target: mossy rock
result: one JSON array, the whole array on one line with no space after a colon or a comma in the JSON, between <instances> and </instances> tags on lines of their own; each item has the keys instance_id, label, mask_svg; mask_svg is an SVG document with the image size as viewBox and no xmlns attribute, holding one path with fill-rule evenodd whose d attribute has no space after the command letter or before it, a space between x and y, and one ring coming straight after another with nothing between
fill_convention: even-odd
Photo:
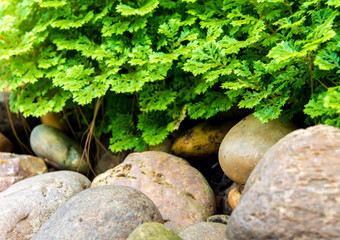
<instances>
[{"instance_id":1,"label":"mossy rock","mask_svg":"<svg viewBox=\"0 0 340 240\"><path fill-rule=\"evenodd\" d=\"M183 240L176 233L170 230L163 224L155 222L148 222L140 225L128 236L127 240L146 240L144 239L151 240Z\"/></svg>"}]
</instances>

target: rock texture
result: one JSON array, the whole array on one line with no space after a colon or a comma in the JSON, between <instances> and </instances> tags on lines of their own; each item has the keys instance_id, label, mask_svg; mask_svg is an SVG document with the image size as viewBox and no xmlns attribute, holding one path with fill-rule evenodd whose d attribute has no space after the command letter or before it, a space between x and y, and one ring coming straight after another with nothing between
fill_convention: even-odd
<instances>
[{"instance_id":1,"label":"rock texture","mask_svg":"<svg viewBox=\"0 0 340 240\"><path fill-rule=\"evenodd\" d=\"M144 223L140 225L136 228L134 230L129 236L126 240L183 240L176 233L166 228L164 224L159 223L155 222L147 222L149 223Z\"/></svg>"},{"instance_id":2,"label":"rock texture","mask_svg":"<svg viewBox=\"0 0 340 240\"><path fill-rule=\"evenodd\" d=\"M340 136L340 129L324 125L319 125L302 130L297 130L283 138L266 153L253 171L246 184L239 203L228 222L226 234L230 239L283 239L340 239Z\"/></svg>"},{"instance_id":3,"label":"rock texture","mask_svg":"<svg viewBox=\"0 0 340 240\"><path fill-rule=\"evenodd\" d=\"M11 152L13 149L13 144L5 135L0 132L0 152Z\"/></svg>"},{"instance_id":4,"label":"rock texture","mask_svg":"<svg viewBox=\"0 0 340 240\"><path fill-rule=\"evenodd\" d=\"M161 215L153 202L145 195L136 189L124 186L101 186L88 189L78 194L56 211L46 223L42 225L38 233L33 238L33 240L72 239L109 239L116 240L126 239L131 232L139 225L145 222L163 222Z\"/></svg>"},{"instance_id":5,"label":"rock texture","mask_svg":"<svg viewBox=\"0 0 340 240\"><path fill-rule=\"evenodd\" d=\"M225 136L220 146L218 156L220 165L227 176L232 180L240 185L244 185L252 171L265 152L279 140L286 135L296 129L296 126L292 123L285 125L282 124L280 119L276 119L263 124L252 114L246 117L236 124Z\"/></svg>"},{"instance_id":6,"label":"rock texture","mask_svg":"<svg viewBox=\"0 0 340 240\"><path fill-rule=\"evenodd\" d=\"M74 195L90 186L90 181L84 176L78 173L67 171L60 171L58 172L48 173L25 179L13 185L0 194L0 240L15 240L30 239L39 229L42 224L61 206Z\"/></svg>"},{"instance_id":7,"label":"rock texture","mask_svg":"<svg viewBox=\"0 0 340 240\"><path fill-rule=\"evenodd\" d=\"M206 221L209 222L214 222L218 223L227 224L230 216L225 214L218 214L220 215L215 215L208 217Z\"/></svg>"},{"instance_id":8,"label":"rock texture","mask_svg":"<svg viewBox=\"0 0 340 240\"><path fill-rule=\"evenodd\" d=\"M226 134L232 127L234 123L229 121L222 124L219 122L204 122L196 126L189 130L182 136L175 140L173 144L171 149L174 154L188 160L192 162L196 162L200 160L215 160L219 151L219 147L223 139Z\"/></svg>"},{"instance_id":9,"label":"rock texture","mask_svg":"<svg viewBox=\"0 0 340 240\"><path fill-rule=\"evenodd\" d=\"M4 153L0 152L0 193L15 183L25 178L45 173L47 172L47 167L44 161L40 158L28 155L20 155L9 153Z\"/></svg>"},{"instance_id":10,"label":"rock texture","mask_svg":"<svg viewBox=\"0 0 340 240\"><path fill-rule=\"evenodd\" d=\"M187 228L178 234L184 240L226 240L225 235L225 231L226 225L221 223L209 222L203 222L196 224Z\"/></svg>"},{"instance_id":11,"label":"rock texture","mask_svg":"<svg viewBox=\"0 0 340 240\"><path fill-rule=\"evenodd\" d=\"M82 150L78 144L72 139L65 134L65 133L58 129L49 125L42 124L37 126L32 130L30 138L30 142L32 149L36 155L45 159L49 164L58 169L66 169L76 171L79 169L80 172L85 173L89 170L88 165L86 159L81 159L82 155Z\"/></svg>"},{"instance_id":12,"label":"rock texture","mask_svg":"<svg viewBox=\"0 0 340 240\"><path fill-rule=\"evenodd\" d=\"M130 186L138 189L151 198L162 214L166 226L177 232L189 226L199 222L205 221L207 217L214 214L215 210L215 201L213 192L209 185L201 173L191 166L184 160L173 155L162 152L151 151L147 152L130 154L123 162L115 168L111 169L95 178L92 183L92 187L103 185L121 185Z\"/></svg>"}]
</instances>

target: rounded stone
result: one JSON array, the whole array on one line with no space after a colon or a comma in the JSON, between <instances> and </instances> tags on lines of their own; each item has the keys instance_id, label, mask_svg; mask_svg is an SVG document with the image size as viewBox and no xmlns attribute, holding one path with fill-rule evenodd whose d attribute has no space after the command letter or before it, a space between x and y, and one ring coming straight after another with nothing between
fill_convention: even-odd
<instances>
[{"instance_id":1,"label":"rounded stone","mask_svg":"<svg viewBox=\"0 0 340 240\"><path fill-rule=\"evenodd\" d=\"M44 158L47 163L54 167L58 169L66 169L76 171L78 170L83 173L87 173L89 169L87 162L85 158L82 159L82 150L78 144L74 140L69 137L62 131L54 127L49 125L42 124L35 127L32 131L30 137L30 142L32 149L37 156Z\"/></svg>"},{"instance_id":2,"label":"rounded stone","mask_svg":"<svg viewBox=\"0 0 340 240\"><path fill-rule=\"evenodd\" d=\"M220 214L218 215L214 215L207 218L207 222L214 222L218 223L227 224L230 216L225 214Z\"/></svg>"},{"instance_id":3,"label":"rounded stone","mask_svg":"<svg viewBox=\"0 0 340 240\"><path fill-rule=\"evenodd\" d=\"M312 127L292 132L278 142L266 152L250 176L244 189L240 201L232 214L227 226L226 235L231 239L284 239L340 239L340 139L340 129L324 125L319 125Z\"/></svg>"},{"instance_id":4,"label":"rounded stone","mask_svg":"<svg viewBox=\"0 0 340 240\"><path fill-rule=\"evenodd\" d=\"M0 194L0 239L12 240L25 239L30 239L39 229L42 224L48 220L51 215L69 199L90 186L90 182L84 175L70 171L59 171L35 176L19 181Z\"/></svg>"},{"instance_id":5,"label":"rounded stone","mask_svg":"<svg viewBox=\"0 0 340 240\"><path fill-rule=\"evenodd\" d=\"M225 233L226 225L221 223L211 222L203 222L196 224L189 227L179 233L179 236L184 240L226 240L225 235Z\"/></svg>"},{"instance_id":6,"label":"rounded stone","mask_svg":"<svg viewBox=\"0 0 340 240\"><path fill-rule=\"evenodd\" d=\"M28 155L19 155L10 153L6 153L0 152L0 192L4 191L10 186L19 181L25 178L31 177L37 175L42 174L47 172L47 167L44 161L40 158Z\"/></svg>"},{"instance_id":7,"label":"rounded stone","mask_svg":"<svg viewBox=\"0 0 340 240\"><path fill-rule=\"evenodd\" d=\"M155 205L146 195L134 188L123 186L101 186L88 189L76 195L55 212L46 223L42 225L38 233L33 238L33 240L58 239L120 239L126 239L133 230L139 225L145 222L163 222L161 215Z\"/></svg>"},{"instance_id":8,"label":"rounded stone","mask_svg":"<svg viewBox=\"0 0 340 240\"><path fill-rule=\"evenodd\" d=\"M127 240L183 240L176 233L166 228L164 224L159 223L155 222L147 222L149 223L144 223L135 228L133 232L128 236Z\"/></svg>"},{"instance_id":9,"label":"rounded stone","mask_svg":"<svg viewBox=\"0 0 340 240\"><path fill-rule=\"evenodd\" d=\"M232 127L234 123L229 121L221 123L222 122L210 122L206 121L197 125L191 129L190 129L182 136L176 139L172 146L171 150L175 155L191 161L192 162L196 162L200 160L215 160L219 151L219 147L223 139L226 134Z\"/></svg>"},{"instance_id":10,"label":"rounded stone","mask_svg":"<svg viewBox=\"0 0 340 240\"><path fill-rule=\"evenodd\" d=\"M229 178L240 185L244 185L252 171L265 152L280 139L297 128L295 126L292 122L284 126L279 119L272 120L266 123L262 123L252 114L246 117L236 124L225 136L220 146L218 158L222 169Z\"/></svg>"},{"instance_id":11,"label":"rounded stone","mask_svg":"<svg viewBox=\"0 0 340 240\"><path fill-rule=\"evenodd\" d=\"M13 144L5 135L0 132L0 152L11 152L13 149Z\"/></svg>"},{"instance_id":12,"label":"rounded stone","mask_svg":"<svg viewBox=\"0 0 340 240\"><path fill-rule=\"evenodd\" d=\"M131 154L125 159L123 163L114 168L109 170L95 178L92 183L92 187L103 185L121 185L130 186L138 189L147 195L155 203L162 215L166 226L172 230L178 232L187 227L196 223L204 221L210 216L214 214L216 207L215 198L212 190L206 180L200 172L183 159L164 152L148 151L150 152L135 153Z\"/></svg>"}]
</instances>

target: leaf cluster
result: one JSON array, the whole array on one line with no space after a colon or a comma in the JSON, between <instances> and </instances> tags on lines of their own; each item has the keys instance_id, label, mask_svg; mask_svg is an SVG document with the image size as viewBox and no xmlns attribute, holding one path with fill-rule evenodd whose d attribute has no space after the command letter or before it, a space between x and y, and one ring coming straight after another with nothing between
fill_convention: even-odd
<instances>
[{"instance_id":1,"label":"leaf cluster","mask_svg":"<svg viewBox=\"0 0 340 240\"><path fill-rule=\"evenodd\" d=\"M112 132L111 147L113 151L131 149L142 150L147 144L156 145L179 127L184 118L207 119L222 111L226 111L236 104L241 108L253 109L256 116L264 123L281 115L291 118L297 113L305 112L311 122L328 124L340 127L339 51L340 47L339 32L339 0L177 0L101 0L97 1L73 0L54 1L46 0L0 0L0 88L8 87L11 91L11 110L22 112L26 115L41 116L51 111L57 112L75 103L86 109L95 99L104 98L107 111L101 122L105 132Z\"/></svg>"}]
</instances>

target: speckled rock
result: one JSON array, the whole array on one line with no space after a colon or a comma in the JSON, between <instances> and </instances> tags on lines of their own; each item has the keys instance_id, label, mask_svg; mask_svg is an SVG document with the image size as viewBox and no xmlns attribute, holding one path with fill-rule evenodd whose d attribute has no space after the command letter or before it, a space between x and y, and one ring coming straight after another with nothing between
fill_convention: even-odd
<instances>
[{"instance_id":1,"label":"speckled rock","mask_svg":"<svg viewBox=\"0 0 340 240\"><path fill-rule=\"evenodd\" d=\"M30 142L32 149L36 155L40 157L45 159L49 164L58 169L64 169L76 171L79 169L80 172L85 173L89 170L88 165L86 159L81 159L82 155L82 150L78 144L74 140L69 137L62 131L54 127L49 125L42 124L37 126L32 130L30 138Z\"/></svg>"},{"instance_id":2,"label":"speckled rock","mask_svg":"<svg viewBox=\"0 0 340 240\"><path fill-rule=\"evenodd\" d=\"M340 239L340 136L340 129L324 125L319 125L305 129L294 131L275 144L263 157L253 171L246 184L239 203L233 212L227 226L226 235L231 239L262 239L306 239L310 240L317 239Z\"/></svg>"},{"instance_id":3,"label":"speckled rock","mask_svg":"<svg viewBox=\"0 0 340 240\"><path fill-rule=\"evenodd\" d=\"M13 144L5 135L0 132L0 152L11 152L13 149Z\"/></svg>"},{"instance_id":4,"label":"speckled rock","mask_svg":"<svg viewBox=\"0 0 340 240\"><path fill-rule=\"evenodd\" d=\"M80 240L87 239L106 239L119 240L126 239L131 232L139 225L145 222L163 222L161 215L153 202L145 195L136 189L124 186L101 186L88 189L76 195L54 213L46 223L42 225L38 233L33 238L33 240L43 240L62 239L67 240L76 239Z\"/></svg>"},{"instance_id":5,"label":"speckled rock","mask_svg":"<svg viewBox=\"0 0 340 240\"><path fill-rule=\"evenodd\" d=\"M103 185L121 185L130 186L138 189L151 198L160 211L165 221L165 225L174 231L178 232L187 227L196 223L204 221L210 216L214 214L216 206L213 192L206 180L199 171L189 165L189 163L183 159L163 152L150 151L148 152L130 154L123 162L115 168L111 169L95 178L92 183L92 187Z\"/></svg>"},{"instance_id":6,"label":"speckled rock","mask_svg":"<svg viewBox=\"0 0 340 240\"><path fill-rule=\"evenodd\" d=\"M252 171L265 152L279 140L286 135L296 129L296 126L291 122L286 125L282 124L280 119L275 119L264 124L252 114L246 117L236 124L225 136L220 146L218 156L220 165L227 176L232 180L240 185L244 185Z\"/></svg>"},{"instance_id":7,"label":"speckled rock","mask_svg":"<svg viewBox=\"0 0 340 240\"><path fill-rule=\"evenodd\" d=\"M220 214L218 215L214 215L207 218L207 222L214 222L218 223L227 224L230 216L225 214Z\"/></svg>"},{"instance_id":8,"label":"speckled rock","mask_svg":"<svg viewBox=\"0 0 340 240\"><path fill-rule=\"evenodd\" d=\"M45 173L47 172L47 167L44 161L40 158L28 155L20 155L9 153L4 153L0 152L0 193L15 183L25 178Z\"/></svg>"},{"instance_id":9,"label":"speckled rock","mask_svg":"<svg viewBox=\"0 0 340 240\"><path fill-rule=\"evenodd\" d=\"M17 240L30 239L39 229L42 224L61 206L74 195L90 186L90 181L83 175L75 172L67 171L60 171L58 172L48 173L28 178L21 181L13 185L3 192L0 193L0 240Z\"/></svg>"},{"instance_id":10,"label":"speckled rock","mask_svg":"<svg viewBox=\"0 0 340 240\"><path fill-rule=\"evenodd\" d=\"M205 160L215 160L219 151L219 147L224 137L234 124L235 123L228 121L224 121L221 125L221 122L211 122L208 121L201 123L189 130L182 136L175 140L173 144L171 149L174 155L181 157L188 160L193 163L197 161Z\"/></svg>"},{"instance_id":11,"label":"speckled rock","mask_svg":"<svg viewBox=\"0 0 340 240\"><path fill-rule=\"evenodd\" d=\"M209 222L203 222L196 224L187 228L178 234L184 240L226 240L225 235L225 233L226 225L221 223Z\"/></svg>"},{"instance_id":12,"label":"speckled rock","mask_svg":"<svg viewBox=\"0 0 340 240\"><path fill-rule=\"evenodd\" d=\"M166 228L164 224L159 223L155 222L147 222L149 223L144 223L140 225L136 228L134 230L129 236L126 240L183 240L176 233Z\"/></svg>"}]
</instances>

